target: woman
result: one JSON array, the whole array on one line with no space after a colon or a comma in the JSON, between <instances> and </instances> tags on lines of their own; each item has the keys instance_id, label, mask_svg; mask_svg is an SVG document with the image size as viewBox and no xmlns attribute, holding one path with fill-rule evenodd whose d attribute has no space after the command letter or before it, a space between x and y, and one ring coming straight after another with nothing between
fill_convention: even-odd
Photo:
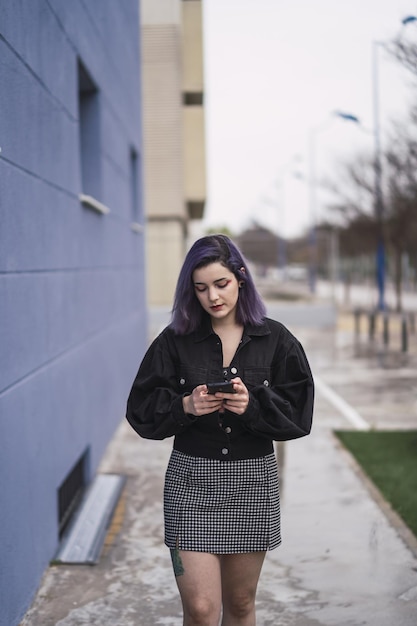
<instances>
[{"instance_id":1,"label":"woman","mask_svg":"<svg viewBox=\"0 0 417 626\"><path fill-rule=\"evenodd\" d=\"M200 238L188 252L178 279L171 323L154 341L143 359L128 400L127 419L142 438L158 439L175 436L173 449L166 473L164 495L165 542L171 552L174 571L183 606L185 626L218 626L222 614L222 626L255 626L255 593L266 551L277 547L281 541L277 467L272 440L286 440L308 435L311 427L313 403L313 380L303 349L294 336L280 323L266 318L264 305L256 289L242 254L230 239L221 234ZM230 382L228 392L213 390L213 383Z\"/></svg>"}]
</instances>

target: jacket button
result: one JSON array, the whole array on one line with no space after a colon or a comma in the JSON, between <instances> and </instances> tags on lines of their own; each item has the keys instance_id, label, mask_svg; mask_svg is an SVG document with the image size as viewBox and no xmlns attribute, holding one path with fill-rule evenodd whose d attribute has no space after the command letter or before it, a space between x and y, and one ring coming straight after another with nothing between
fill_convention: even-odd
<instances>
[{"instance_id":1,"label":"jacket button","mask_svg":"<svg viewBox=\"0 0 417 626\"><path fill-rule=\"evenodd\" d=\"M230 426L228 426L225 428L225 432L228 434L229 434L233 431L232 430Z\"/></svg>"},{"instance_id":2,"label":"jacket button","mask_svg":"<svg viewBox=\"0 0 417 626\"><path fill-rule=\"evenodd\" d=\"M179 382L180 382L181 385L184 385L186 381L184 378L181 378Z\"/></svg>"},{"instance_id":3,"label":"jacket button","mask_svg":"<svg viewBox=\"0 0 417 626\"><path fill-rule=\"evenodd\" d=\"M269 386L269 382L268 380L264 380L263 382L264 386L268 387Z\"/></svg>"},{"instance_id":4,"label":"jacket button","mask_svg":"<svg viewBox=\"0 0 417 626\"><path fill-rule=\"evenodd\" d=\"M224 448L223 447L222 452L223 455L227 455L229 452L230 451L226 448Z\"/></svg>"},{"instance_id":5,"label":"jacket button","mask_svg":"<svg viewBox=\"0 0 417 626\"><path fill-rule=\"evenodd\" d=\"M232 374L237 374L238 371L236 367L232 367L230 371L231 371Z\"/></svg>"}]
</instances>

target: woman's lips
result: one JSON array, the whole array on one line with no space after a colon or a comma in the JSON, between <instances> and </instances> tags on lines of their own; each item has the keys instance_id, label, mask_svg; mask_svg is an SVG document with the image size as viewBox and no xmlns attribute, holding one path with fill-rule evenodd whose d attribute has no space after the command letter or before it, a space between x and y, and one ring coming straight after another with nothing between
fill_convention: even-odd
<instances>
[{"instance_id":1,"label":"woman's lips","mask_svg":"<svg viewBox=\"0 0 417 626\"><path fill-rule=\"evenodd\" d=\"M221 304L219 305L215 305L211 306L211 309L214 311L220 310L221 309L223 305Z\"/></svg>"}]
</instances>

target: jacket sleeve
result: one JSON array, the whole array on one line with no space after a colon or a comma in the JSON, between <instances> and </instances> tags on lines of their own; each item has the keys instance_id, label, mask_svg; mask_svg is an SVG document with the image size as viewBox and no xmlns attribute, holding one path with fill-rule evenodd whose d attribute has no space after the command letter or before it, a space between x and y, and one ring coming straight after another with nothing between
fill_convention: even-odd
<instances>
[{"instance_id":1,"label":"jacket sleeve","mask_svg":"<svg viewBox=\"0 0 417 626\"><path fill-rule=\"evenodd\" d=\"M277 360L271 368L271 383L268 387L261 383L250 390L250 398L248 407L245 413L241 416L247 429L254 433L280 441L298 438L310 434L312 423L314 396L314 383L309 364L301 344L293 337L292 341L288 343L284 351L280 350L276 356Z\"/></svg>"},{"instance_id":2,"label":"jacket sleeve","mask_svg":"<svg viewBox=\"0 0 417 626\"><path fill-rule=\"evenodd\" d=\"M185 394L178 394L175 363L163 332L152 344L148 350L140 366L128 398L126 418L137 433L144 438L160 440L182 432L197 419L194 415L186 414L183 409L182 399Z\"/></svg>"}]
</instances>

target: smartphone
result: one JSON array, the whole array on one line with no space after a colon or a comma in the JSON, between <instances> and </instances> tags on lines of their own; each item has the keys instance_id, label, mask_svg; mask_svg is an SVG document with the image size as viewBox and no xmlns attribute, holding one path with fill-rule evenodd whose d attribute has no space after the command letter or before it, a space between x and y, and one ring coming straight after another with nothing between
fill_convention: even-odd
<instances>
[{"instance_id":1,"label":"smartphone","mask_svg":"<svg viewBox=\"0 0 417 626\"><path fill-rule=\"evenodd\" d=\"M208 393L211 394L215 394L216 392L229 393L236 393L236 392L233 387L233 383L232 383L228 381L220 381L222 382L211 383L207 383Z\"/></svg>"}]
</instances>

